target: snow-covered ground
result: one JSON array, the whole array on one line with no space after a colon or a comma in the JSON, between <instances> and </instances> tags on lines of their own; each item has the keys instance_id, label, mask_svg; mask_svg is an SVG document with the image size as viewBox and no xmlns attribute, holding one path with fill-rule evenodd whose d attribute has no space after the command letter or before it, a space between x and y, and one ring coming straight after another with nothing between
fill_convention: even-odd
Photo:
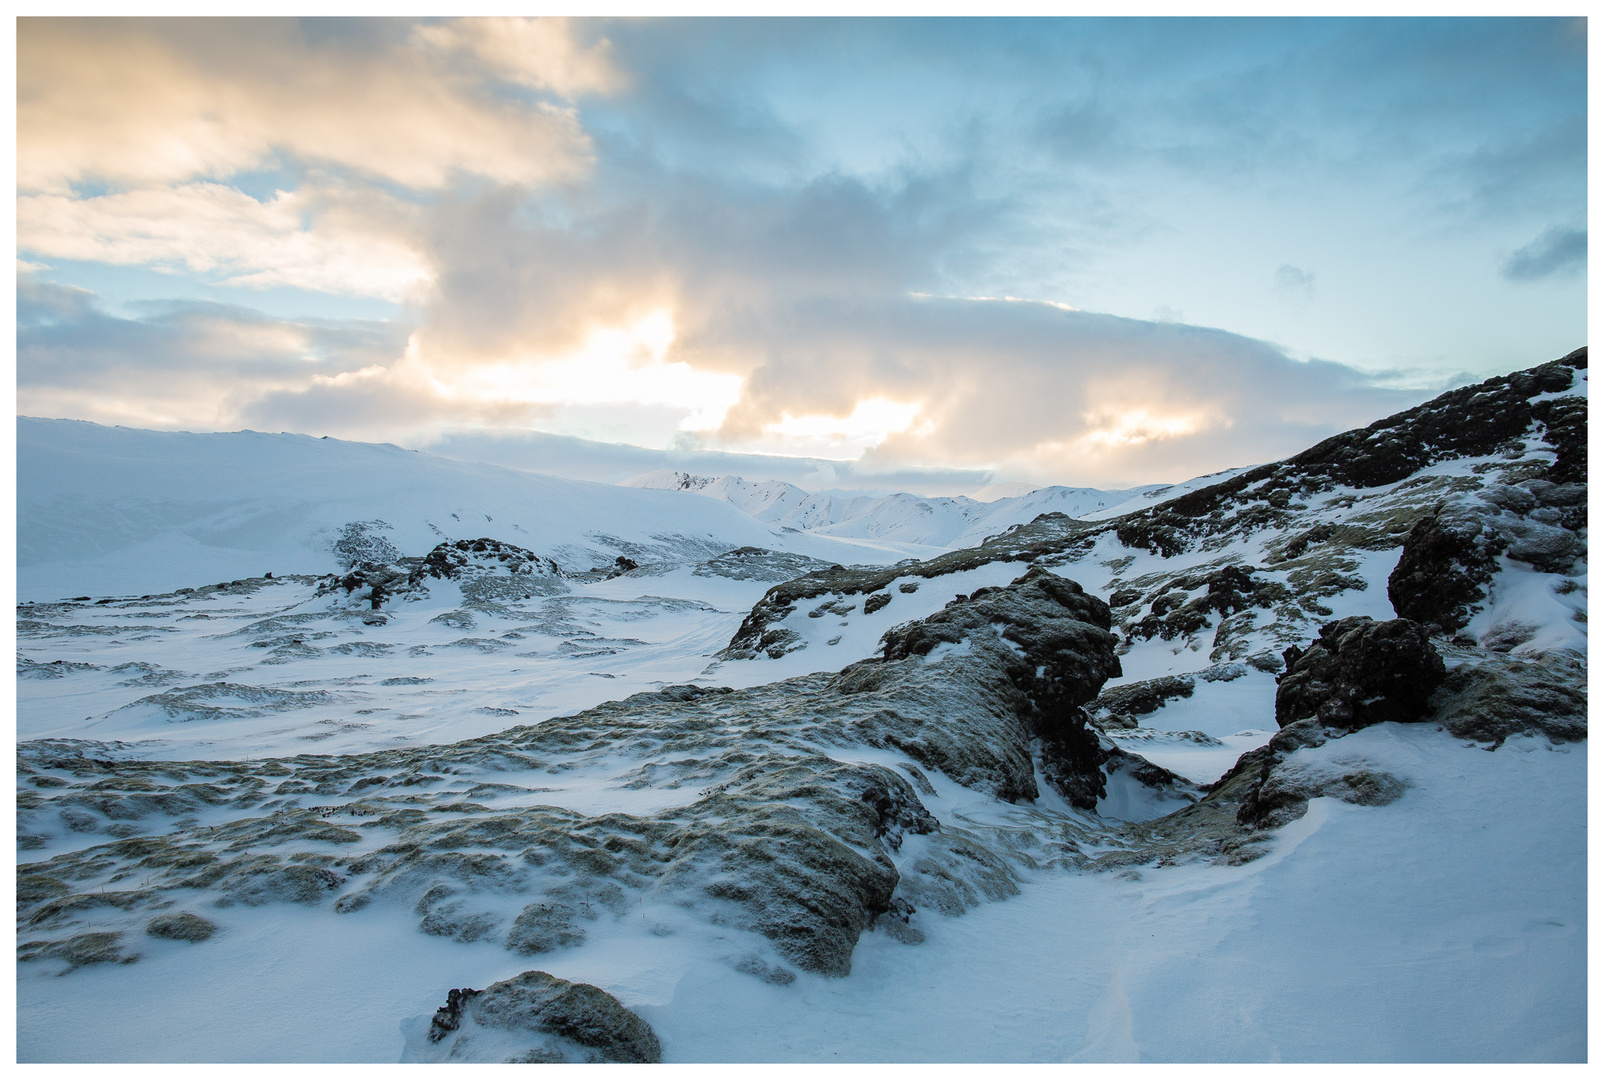
<instances>
[{"instance_id":1,"label":"snow-covered ground","mask_svg":"<svg viewBox=\"0 0 1604 1080\"><path fill-rule=\"evenodd\" d=\"M1586 744L1518 734L1492 749L1429 724L1381 724L1290 753L1296 768L1385 776L1403 793L1380 806L1313 797L1304 816L1260 836L1257 859L1098 858L1146 850L1127 826L1183 807L1274 734L1279 654L1342 616L1394 617L1386 586L1409 526L1439 501L1469 498L1495 470L1523 467L1508 454L1441 461L1394 483L1296 496L1246 492L1234 526L1166 555L1134 538L1060 525L1035 555L977 558L947 571L901 562L959 549L1053 510L1106 521L1227 480L1227 474L1148 493L1016 492L990 503L891 496L858 503L724 478L696 492L563 481L400 450L290 435L158 433L19 419L18 737L30 764L19 775L19 860L34 889L93 890L73 906L31 913L18 935L118 933L132 964L39 958L18 965L18 1051L21 1061L394 1061L419 1058L430 1017L452 987L481 987L534 968L603 988L652 1025L668 1061L1573 1061L1586 1059ZM406 823L574 814L574 835L599 836L606 823L711 807L741 770L803 762L896 777L943 827L868 851L912 882L965 843L1002 878L1018 883L946 909L922 901L905 926L881 917L858 940L845 978L776 965L773 940L722 908L644 885L602 900L606 877L566 879L582 932L534 955L519 955L498 936L419 929L430 899L370 888L371 902L221 900L196 881L145 895L167 863L139 863L145 844L174 844L201 861L287 853L355 895L367 860L396 857ZM877 653L884 635L1021 576L1034 563L1111 600L1121 668L1091 710L1145 685L1164 690L1103 737L1184 779L1160 791L1115 774L1095 813L1069 805L1035 762L1035 801L1003 802L982 784L963 785L903 745L745 718L724 743L610 742L608 702L680 685L774 694L774 707L819 693L826 674ZM1485 600L1446 654L1450 665L1586 653L1586 551L1568 567L1501 556ZM496 595L436 577L373 608L329 580L350 537L387 557L424 555L443 541L490 537L556 561L560 575L500 578ZM721 654L771 588L808 559L850 567L765 624L779 647ZM592 727L562 752L449 747L598 707ZM202 943L147 936L126 914L145 903L185 905L218 925ZM941 644L922 664L961 664L974 643ZM469 892L502 918L531 897ZM1177 616L1235 588L1242 594L1190 623ZM687 705L681 739L707 720ZM490 859L491 840L456 853ZM1529 442L1538 467L1554 455Z\"/></svg>"},{"instance_id":2,"label":"snow-covered ground","mask_svg":"<svg viewBox=\"0 0 1604 1080\"><path fill-rule=\"evenodd\" d=\"M1414 785L1398 803L1371 809L1322 798L1276 837L1271 854L1244 867L1175 866L1112 874L1040 873L1019 895L929 925L926 942L912 948L880 932L863 936L845 980L801 972L791 985L776 986L733 971L729 960L758 945L753 934L699 926L668 905L629 913L606 940L538 958L542 970L605 987L651 1023L674 1061L1576 1061L1586 1057L1586 997L1585 823L1574 811L1586 797L1586 750L1523 738L1492 755L1426 728L1385 725L1342 740ZM420 934L387 911L296 911L290 934L281 908L231 909L227 931L203 945L151 940L135 966L87 966L65 977L23 968L19 981L18 1052L24 1061L394 1061L453 986L484 986L532 965L490 941L465 944ZM975 799L967 790L946 784L926 803L942 821Z\"/></svg>"}]
</instances>

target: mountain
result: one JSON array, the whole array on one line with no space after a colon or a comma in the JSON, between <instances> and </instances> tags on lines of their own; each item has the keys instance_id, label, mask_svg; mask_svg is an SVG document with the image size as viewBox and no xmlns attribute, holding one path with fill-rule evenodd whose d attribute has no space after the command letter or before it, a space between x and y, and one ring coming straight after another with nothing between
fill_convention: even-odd
<instances>
[{"instance_id":1,"label":"mountain","mask_svg":"<svg viewBox=\"0 0 1604 1080\"><path fill-rule=\"evenodd\" d=\"M878 496L838 492L810 493L783 481L751 482L735 476L705 477L672 470L656 470L625 481L623 486L685 492L725 501L759 521L815 535L899 542L934 548L968 547L992 534L1052 511L1076 518L1104 512L1142 496L1157 497L1169 486L1159 485L1112 491L1057 486L1035 489L986 501L963 497L929 497L900 493Z\"/></svg>"},{"instance_id":2,"label":"mountain","mask_svg":"<svg viewBox=\"0 0 1604 1080\"><path fill-rule=\"evenodd\" d=\"M25 1060L557 1061L1580 1060L1586 1057L1587 351L1459 390L1277 462L1207 478L1080 516L1051 511L926 558L826 559L780 543L845 544L851 539L786 528L716 497L601 487L495 489L501 474L467 471L411 497L409 453L342 449L337 460L377 463L356 481L297 471L280 446L323 462L293 437L223 466L150 456L98 487L83 477L113 457L92 425L53 431L56 452L79 455L80 518L36 489L19 503L19 551L62 545L53 573L109 572L134 535L184 586L18 605L18 1056ZM212 541L168 522L277 522L262 550L324 560L310 570L214 581L183 555ZM441 507L501 510L504 497L536 538L430 532Z\"/></svg>"},{"instance_id":3,"label":"mountain","mask_svg":"<svg viewBox=\"0 0 1604 1080\"><path fill-rule=\"evenodd\" d=\"M741 546L783 547L832 562L894 561L914 550L904 546L817 537L793 537L789 545L777 531L717 503L458 461L394 447L288 434L155 432L70 421L18 417L18 581L21 599L47 600L84 592L148 593L265 573L327 573L341 563L335 548L348 527L355 527L404 552L424 552L442 540L486 536L538 550L574 570L610 564L621 555L640 563L662 558L707 557Z\"/></svg>"}]
</instances>

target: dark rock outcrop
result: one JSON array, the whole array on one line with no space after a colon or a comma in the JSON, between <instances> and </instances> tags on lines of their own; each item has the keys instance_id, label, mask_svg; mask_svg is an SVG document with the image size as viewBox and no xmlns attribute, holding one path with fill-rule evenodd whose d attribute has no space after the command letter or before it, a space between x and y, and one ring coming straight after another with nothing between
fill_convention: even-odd
<instances>
[{"instance_id":1,"label":"dark rock outcrop","mask_svg":"<svg viewBox=\"0 0 1604 1080\"><path fill-rule=\"evenodd\" d=\"M1304 815L1312 798L1333 797L1352 804L1371 806L1387 805L1397 800L1409 787L1407 782L1380 769L1355 763L1336 768L1314 765L1291 757L1292 747L1262 747L1256 764L1258 772L1256 780L1241 801L1236 817L1238 824L1257 829L1277 828ZM1304 737L1303 745L1320 745Z\"/></svg>"},{"instance_id":2,"label":"dark rock outcrop","mask_svg":"<svg viewBox=\"0 0 1604 1080\"><path fill-rule=\"evenodd\" d=\"M1028 524L1015 526L975 547L949 552L928 560L907 562L887 567L832 567L805 574L772 587L750 612L724 650L717 654L720 659L749 659L769 651L762 642L770 627L795 611L803 602L829 596L845 597L880 592L901 577L934 579L997 562L1032 563L1045 556L1059 553L1083 534L1088 536L1100 527L1055 512L1044 514ZM903 582L898 589L904 593L916 592L917 582Z\"/></svg>"},{"instance_id":3,"label":"dark rock outcrop","mask_svg":"<svg viewBox=\"0 0 1604 1080\"><path fill-rule=\"evenodd\" d=\"M1005 588L983 588L926 619L887 632L882 639L883 659L891 662L910 655L928 655L938 644L955 644L994 634L1013 647L1003 658L1008 677L1023 696L1017 707L1029 733L1042 741L1043 774L1074 806L1091 811L1106 791L1101 767L1106 756L1082 706L1094 699L1106 680L1121 673L1108 604L1084 591L1080 585L1036 566Z\"/></svg>"},{"instance_id":4,"label":"dark rock outcrop","mask_svg":"<svg viewBox=\"0 0 1604 1080\"><path fill-rule=\"evenodd\" d=\"M1579 371L1588 367L1585 347L1552 362L1448 392L1424 404L1330 438L1291 458L1251 469L1218 483L1180 496L1110 524L1124 545L1170 557L1190 549L1204 538L1224 532L1290 523L1291 500L1342 486L1364 489L1395 483L1431 465L1453 458L1491 456L1519 446L1530 432L1552 447L1556 461L1544 471L1544 479L1556 484L1584 482L1586 473L1586 399L1579 397L1542 398L1571 388Z\"/></svg>"},{"instance_id":5,"label":"dark rock outcrop","mask_svg":"<svg viewBox=\"0 0 1604 1080\"><path fill-rule=\"evenodd\" d=\"M1287 649L1288 670L1281 678L1276 697L1276 722L1282 727L1312 717L1329 727L1350 731L1387 721L1412 722L1425 718L1428 700L1446 676L1445 664L1420 624L1406 619L1377 622L1362 615L1327 623L1307 650Z\"/></svg>"},{"instance_id":6,"label":"dark rock outcrop","mask_svg":"<svg viewBox=\"0 0 1604 1080\"><path fill-rule=\"evenodd\" d=\"M757 580L773 582L784 582L815 571L842 570L840 566L804 555L746 546L726 552L698 565L692 572L699 577L721 577L739 580Z\"/></svg>"},{"instance_id":7,"label":"dark rock outcrop","mask_svg":"<svg viewBox=\"0 0 1604 1080\"><path fill-rule=\"evenodd\" d=\"M345 573L329 575L320 581L316 596L342 592L349 599L369 602L375 612L385 603L426 593L430 579L458 581L467 603L491 603L565 591L569 575L552 560L507 542L482 537L477 539L450 541L439 544L423 557L399 557L386 541L383 552L389 558L352 560ZM371 545L363 550L376 551Z\"/></svg>"},{"instance_id":8,"label":"dark rock outcrop","mask_svg":"<svg viewBox=\"0 0 1604 1080\"><path fill-rule=\"evenodd\" d=\"M445 1006L436 1011L428 1031L428 1042L442 1045L449 1059L480 1061L480 1043L498 1052L498 1060L514 1062L559 1062L570 1060L567 1051L580 1050L579 1059L619 1063L660 1063L662 1046L649 1025L607 992L587 983L573 983L534 969L481 990L451 989ZM506 1039L470 1038L464 1029L474 1027L528 1038L529 1047L509 1054Z\"/></svg>"},{"instance_id":9,"label":"dark rock outcrop","mask_svg":"<svg viewBox=\"0 0 1604 1080\"><path fill-rule=\"evenodd\" d=\"M1127 729L1138 727L1140 718L1157 712L1172 700L1190 698L1195 691L1195 679L1189 675L1173 675L1138 681L1103 690L1090 706L1094 722L1105 728Z\"/></svg>"},{"instance_id":10,"label":"dark rock outcrop","mask_svg":"<svg viewBox=\"0 0 1604 1080\"><path fill-rule=\"evenodd\" d=\"M1465 626L1473 613L1473 606L1486 598L1486 588L1497 570L1497 556L1502 547L1500 538L1471 517L1446 515L1441 505L1432 514L1417 521L1405 540L1399 561L1388 580L1388 597L1398 615L1450 635Z\"/></svg>"}]
</instances>

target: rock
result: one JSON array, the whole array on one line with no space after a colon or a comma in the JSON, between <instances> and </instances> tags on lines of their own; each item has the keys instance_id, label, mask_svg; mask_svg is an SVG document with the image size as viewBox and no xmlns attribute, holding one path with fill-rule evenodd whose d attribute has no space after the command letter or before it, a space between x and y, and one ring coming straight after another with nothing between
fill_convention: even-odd
<instances>
[{"instance_id":1,"label":"rock","mask_svg":"<svg viewBox=\"0 0 1604 1080\"><path fill-rule=\"evenodd\" d=\"M208 920L187 912L181 912L176 914L157 917L147 924L146 933L152 937L195 942L207 940L216 932L216 926Z\"/></svg>"},{"instance_id":2,"label":"rock","mask_svg":"<svg viewBox=\"0 0 1604 1080\"><path fill-rule=\"evenodd\" d=\"M301 864L291 864L286 866L251 866L232 873L224 886L224 895L217 902L220 907L240 902L252 907L279 902L320 904L332 889L336 889L344 880L340 875L326 868Z\"/></svg>"},{"instance_id":3,"label":"rock","mask_svg":"<svg viewBox=\"0 0 1604 1080\"><path fill-rule=\"evenodd\" d=\"M874 811L876 816L875 835L884 839L893 850L900 850L904 833L923 835L936 831L940 826L915 796L911 799L905 787L872 783L865 789L861 797Z\"/></svg>"},{"instance_id":4,"label":"rock","mask_svg":"<svg viewBox=\"0 0 1604 1080\"><path fill-rule=\"evenodd\" d=\"M773 985L789 985L796 980L795 973L781 966L771 965L756 955L749 955L736 964L736 970L753 975Z\"/></svg>"},{"instance_id":5,"label":"rock","mask_svg":"<svg viewBox=\"0 0 1604 1080\"><path fill-rule=\"evenodd\" d=\"M139 954L127 954L122 951L120 943L123 934L119 931L83 933L60 941L34 941L18 946L18 960L31 961L49 958L64 960L68 965L63 974L91 964L112 963L133 963L139 959Z\"/></svg>"},{"instance_id":6,"label":"rock","mask_svg":"<svg viewBox=\"0 0 1604 1080\"><path fill-rule=\"evenodd\" d=\"M1189 675L1164 676L1104 689L1091 704L1090 711L1095 722L1104 727L1129 729L1139 726L1139 718L1155 713L1172 700L1192 697L1195 687L1194 678Z\"/></svg>"},{"instance_id":7,"label":"rock","mask_svg":"<svg viewBox=\"0 0 1604 1080\"><path fill-rule=\"evenodd\" d=\"M958 915L984 902L1005 899L1018 894L1021 877L998 854L963 831L952 828L934 837L921 856L906 867L895 898L887 906L890 917L882 916L876 923L888 929L907 920L895 913L929 909L945 915Z\"/></svg>"},{"instance_id":8,"label":"rock","mask_svg":"<svg viewBox=\"0 0 1604 1080\"><path fill-rule=\"evenodd\" d=\"M575 924L575 913L571 907L561 904L535 903L527 905L517 918L506 940L506 947L522 955L533 955L579 944L584 940L585 930Z\"/></svg>"},{"instance_id":9,"label":"rock","mask_svg":"<svg viewBox=\"0 0 1604 1080\"><path fill-rule=\"evenodd\" d=\"M790 615L805 601L834 597L826 603L847 603L846 598L884 590L899 578L911 576L929 580L998 562L1028 563L1048 553L1062 551L1067 540L1098 528L1091 523L1075 521L1057 512L1042 515L1027 525L1015 526L975 547L949 552L922 562L902 563L887 567L832 567L807 573L771 588L753 608L724 649L715 655L719 659L752 659L766 652L760 642L769 627ZM910 593L917 591L918 581L899 583L899 592Z\"/></svg>"},{"instance_id":10,"label":"rock","mask_svg":"<svg viewBox=\"0 0 1604 1080\"><path fill-rule=\"evenodd\" d=\"M1553 652L1532 660L1497 655L1478 663L1466 663L1450 671L1432 699L1433 719L1458 738L1501 745L1507 738L1522 734L1541 735L1556 743L1580 741L1587 737L1587 683L1585 662L1571 653Z\"/></svg>"},{"instance_id":11,"label":"rock","mask_svg":"<svg viewBox=\"0 0 1604 1080\"><path fill-rule=\"evenodd\" d=\"M1309 800L1318 797L1334 797L1349 803L1368 806L1386 805L1397 800L1409 788L1407 782L1376 767L1350 762L1338 767L1331 764L1307 762L1290 757L1275 761L1266 771L1261 781L1241 804L1237 819L1242 824L1262 828L1278 827L1304 816Z\"/></svg>"},{"instance_id":12,"label":"rock","mask_svg":"<svg viewBox=\"0 0 1604 1080\"><path fill-rule=\"evenodd\" d=\"M788 581L817 570L840 569L834 564L802 555L748 546L728 551L695 567L692 572L695 576L778 582Z\"/></svg>"},{"instance_id":13,"label":"rock","mask_svg":"<svg viewBox=\"0 0 1604 1080\"><path fill-rule=\"evenodd\" d=\"M342 527L341 537L332 545L336 555L348 570L365 563L382 565L394 562L399 556L399 552L389 540L380 534L391 529L389 524L381 520L349 522Z\"/></svg>"},{"instance_id":14,"label":"rock","mask_svg":"<svg viewBox=\"0 0 1604 1080\"><path fill-rule=\"evenodd\" d=\"M1197 785L1183 777L1148 760L1140 755L1132 753L1110 743L1102 767L1104 774L1110 778L1120 774L1148 788L1156 795L1180 802L1196 802L1201 794ZM1190 733L1216 743L1201 733Z\"/></svg>"},{"instance_id":15,"label":"rock","mask_svg":"<svg viewBox=\"0 0 1604 1080\"><path fill-rule=\"evenodd\" d=\"M1497 556L1502 546L1499 537L1469 515L1447 513L1448 508L1440 505L1433 513L1419 520L1406 537L1397 566L1388 578L1388 597L1398 615L1432 627L1449 635L1467 625L1476 606L1487 597L1486 589L1497 569Z\"/></svg>"},{"instance_id":16,"label":"rock","mask_svg":"<svg viewBox=\"0 0 1604 1080\"><path fill-rule=\"evenodd\" d=\"M997 655L1012 684L1026 697L1020 708L1029 733L1042 741L1043 774L1074 806L1091 811L1104 793L1103 752L1081 706L1094 699L1106 680L1120 673L1108 605L1075 583L1037 566L1004 588L984 588L952 602L932 617L888 631L882 639L883 660L929 655L937 645L992 639L1012 648Z\"/></svg>"},{"instance_id":17,"label":"rock","mask_svg":"<svg viewBox=\"0 0 1604 1080\"><path fill-rule=\"evenodd\" d=\"M809 787L815 791L807 814L778 801L744 805L738 820L726 822L715 819L696 822L675 835L676 859L663 883L669 888L683 888L734 905L733 920L768 937L782 956L806 970L833 976L847 976L858 937L887 908L900 876L887 856L866 857L861 850L875 847L872 809L864 803L831 800L816 779L799 775L787 785L792 798Z\"/></svg>"},{"instance_id":18,"label":"rock","mask_svg":"<svg viewBox=\"0 0 1604 1080\"><path fill-rule=\"evenodd\" d=\"M445 1005L434 1014L427 1040L444 1051L439 1057L457 1060L487 1060L473 1050L476 1042L498 1052L490 1061L569 1061L567 1051L579 1049L578 1059L620 1063L659 1063L662 1055L660 1042L648 1024L608 993L590 984L569 982L537 969L491 985L484 990L452 989ZM474 1028L513 1035L515 1042L527 1042L522 1052L507 1053L507 1039L481 1040ZM469 1052L458 1054L456 1043Z\"/></svg>"},{"instance_id":19,"label":"rock","mask_svg":"<svg viewBox=\"0 0 1604 1080\"><path fill-rule=\"evenodd\" d=\"M1276 718L1281 727L1313 716L1326 726L1351 731L1382 722L1416 722L1426 717L1428 700L1446 675L1445 664L1419 623L1404 618L1379 623L1362 615L1327 623L1311 646L1293 659L1276 692Z\"/></svg>"}]
</instances>

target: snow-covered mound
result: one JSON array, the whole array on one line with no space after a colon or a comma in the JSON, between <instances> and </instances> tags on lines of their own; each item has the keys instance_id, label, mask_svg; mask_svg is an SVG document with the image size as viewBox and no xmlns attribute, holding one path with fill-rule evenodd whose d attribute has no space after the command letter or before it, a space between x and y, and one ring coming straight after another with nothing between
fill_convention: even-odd
<instances>
[{"instance_id":1,"label":"snow-covered mound","mask_svg":"<svg viewBox=\"0 0 1604 1080\"><path fill-rule=\"evenodd\" d=\"M821 555L844 539L764 522L723 500L617 489L745 522L754 541L702 545L696 531L591 529L585 507L645 507L575 497L574 551L466 525L460 537L402 530L404 499L333 517L320 570L18 607L18 1041L23 1060L1584 1060L1586 1055L1586 350L1557 362L1464 389L1272 464L1191 482L1118 513L1044 513L973 546L896 562Z\"/></svg>"},{"instance_id":2,"label":"snow-covered mound","mask_svg":"<svg viewBox=\"0 0 1604 1080\"><path fill-rule=\"evenodd\" d=\"M751 482L735 476L704 477L673 470L656 470L625 481L623 486L689 492L725 501L760 521L817 535L896 541L938 548L967 547L1009 527L1030 521L1044 513L1062 513L1072 517L1088 517L1143 496L1158 497L1168 489L1162 485L1113 491L1058 486L1007 492L989 500L963 497L932 497L898 493L880 496L833 492L811 493L783 481ZM999 485L1006 490L1020 485Z\"/></svg>"},{"instance_id":3,"label":"snow-covered mound","mask_svg":"<svg viewBox=\"0 0 1604 1080\"><path fill-rule=\"evenodd\" d=\"M487 537L529 549L574 571L612 564L620 555L641 563L670 560L692 563L740 546L779 547L839 562L892 561L905 550L809 537L787 548L785 534L718 502L460 462L402 448L288 434L160 432L22 417L18 419L18 598L43 601L79 594L144 594L264 574L324 574L345 567L357 553L337 550L354 522L365 536L395 552L422 554L441 542Z\"/></svg>"}]
</instances>

